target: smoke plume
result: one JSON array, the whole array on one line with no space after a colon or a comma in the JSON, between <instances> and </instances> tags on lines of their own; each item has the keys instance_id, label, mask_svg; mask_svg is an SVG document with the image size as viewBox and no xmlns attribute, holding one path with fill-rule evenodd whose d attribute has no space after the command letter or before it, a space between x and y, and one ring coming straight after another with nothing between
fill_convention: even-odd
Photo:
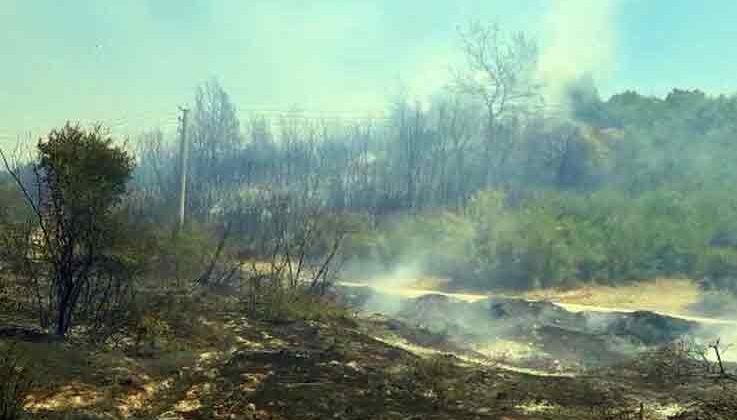
<instances>
[{"instance_id":1,"label":"smoke plume","mask_svg":"<svg viewBox=\"0 0 737 420\"><path fill-rule=\"evenodd\" d=\"M612 65L615 47L614 24L613 20L614 0L560 0L554 2L546 19L542 42L543 49L541 54L539 72L545 86L544 94L549 103L555 105L564 105L565 93L568 85L583 75L592 74L597 80L606 77Z\"/></svg>"}]
</instances>

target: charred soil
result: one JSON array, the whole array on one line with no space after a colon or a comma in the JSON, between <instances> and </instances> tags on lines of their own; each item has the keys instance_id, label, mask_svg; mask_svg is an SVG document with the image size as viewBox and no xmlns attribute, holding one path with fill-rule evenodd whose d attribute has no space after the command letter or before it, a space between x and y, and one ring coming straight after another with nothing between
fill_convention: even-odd
<instances>
[{"instance_id":1,"label":"charred soil","mask_svg":"<svg viewBox=\"0 0 737 420\"><path fill-rule=\"evenodd\" d=\"M586 346L585 354L611 350L606 337L572 328L581 315L553 312L559 323L546 324L540 317L549 307L523 307L512 301L487 314L496 323L513 313L516 320L505 339L530 340L551 343L541 351L553 356L512 359L490 355L471 345L479 338L480 331L461 331L454 325L439 327L440 312L453 307L453 301L426 299L407 303L403 316L394 317L336 310L323 319L266 321L245 317L240 302L226 297L201 294L177 303L187 317L162 314L161 321L170 325L166 337L143 351L125 345L125 337L119 338L118 346L94 344L81 338L63 342L25 339L23 335L0 336L2 346L13 344L30 366L36 378L24 405L34 418L253 419L638 419L736 418L732 417L694 417L703 412L714 412L721 398L735 395L731 385L686 352L664 351L605 358L612 363L573 367L572 362L584 353L570 349ZM568 355L572 363L562 368L552 363L552 357ZM421 309L424 323L412 319L410 308ZM667 342L653 348L669 349ZM473 315L477 308L465 307Z\"/></svg>"}]
</instances>

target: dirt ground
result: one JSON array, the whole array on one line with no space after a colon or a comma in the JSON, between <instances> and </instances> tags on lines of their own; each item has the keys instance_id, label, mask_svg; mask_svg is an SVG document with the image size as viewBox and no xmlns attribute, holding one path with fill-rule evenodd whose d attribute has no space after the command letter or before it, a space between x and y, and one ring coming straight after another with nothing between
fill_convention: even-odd
<instances>
[{"instance_id":1,"label":"dirt ground","mask_svg":"<svg viewBox=\"0 0 737 420\"><path fill-rule=\"evenodd\" d=\"M690 308L699 302L702 296L702 292L694 281L685 279L658 279L629 285L619 286L606 286L602 285L582 286L574 290L565 290L553 289L532 291L522 295L527 298L534 300L546 300L568 304L637 310L646 310L686 316L695 315Z\"/></svg>"},{"instance_id":2,"label":"dirt ground","mask_svg":"<svg viewBox=\"0 0 737 420\"><path fill-rule=\"evenodd\" d=\"M39 378L25 405L35 418L62 419L321 419L429 419L584 420L730 418L736 417L686 417L690 406L707 410L719 405L720 397L737 395L736 390L678 352L663 351L637 355L614 366L561 373L548 363L535 364L531 358L521 366L510 366L504 358L480 358L447 337L389 317L366 316L348 311L342 315L314 321L265 322L244 317L241 304L224 297L201 295L178 303L180 310L166 321L173 325L169 338L144 352L102 347L81 341L55 342L29 342L17 337L0 338L0 345L16 344Z\"/></svg>"},{"instance_id":3,"label":"dirt ground","mask_svg":"<svg viewBox=\"0 0 737 420\"><path fill-rule=\"evenodd\" d=\"M457 298L469 301L478 301L492 295L501 295L509 297L520 297L532 300L544 300L564 304L619 310L643 310L683 316L696 316L700 314L693 310L702 300L704 293L695 281L687 279L657 279L618 286L596 285L583 285L573 289L545 289L516 294L512 293L489 293L467 292L455 289L449 280L425 276L414 279L403 279L401 288L396 288L389 285L379 284L379 288L388 289L408 297L415 297L430 293L449 294Z\"/></svg>"},{"instance_id":4,"label":"dirt ground","mask_svg":"<svg viewBox=\"0 0 737 420\"><path fill-rule=\"evenodd\" d=\"M503 419L509 420L558 419L617 419L636 414L641 406L630 389L629 378L573 377L524 373L489 364L469 363L426 346L424 357L366 334L366 329L380 334L380 326L351 322L297 322L279 325L257 323L234 318L228 328L239 343L228 350L200 349L180 354L159 355L155 358L145 358L117 353L99 354L90 349L33 344L35 364L50 366L52 379L34 392L27 403L35 418L252 419ZM647 409L654 413L662 407L654 392L649 391ZM660 419L665 417L653 415L644 418Z\"/></svg>"}]
</instances>

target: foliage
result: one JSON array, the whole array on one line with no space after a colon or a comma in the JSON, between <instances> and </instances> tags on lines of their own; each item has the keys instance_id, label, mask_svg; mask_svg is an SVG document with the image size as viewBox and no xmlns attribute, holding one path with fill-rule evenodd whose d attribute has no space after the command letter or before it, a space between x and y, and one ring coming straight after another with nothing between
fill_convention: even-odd
<instances>
[{"instance_id":1,"label":"foliage","mask_svg":"<svg viewBox=\"0 0 737 420\"><path fill-rule=\"evenodd\" d=\"M10 179L8 179L0 172L0 225L24 220L27 216L27 212L23 200L23 196L15 187Z\"/></svg>"},{"instance_id":2,"label":"foliage","mask_svg":"<svg viewBox=\"0 0 737 420\"><path fill-rule=\"evenodd\" d=\"M728 290L737 293L737 253L733 250L718 249L716 250L708 250L703 257L702 265L703 284L707 289Z\"/></svg>"},{"instance_id":3,"label":"foliage","mask_svg":"<svg viewBox=\"0 0 737 420\"><path fill-rule=\"evenodd\" d=\"M190 224L187 228L173 235L169 226L159 227L149 225L144 228L152 233L151 242L151 252L152 258L147 275L157 278L162 285L180 288L192 283L205 270L208 260L208 252L216 246L215 231L198 224Z\"/></svg>"},{"instance_id":4,"label":"foliage","mask_svg":"<svg viewBox=\"0 0 737 420\"><path fill-rule=\"evenodd\" d=\"M263 290L258 302L260 302L252 316L258 319L277 323L303 320L320 321L329 321L347 317L347 310L330 301L324 296L317 296L305 290L292 290L271 287Z\"/></svg>"},{"instance_id":5,"label":"foliage","mask_svg":"<svg viewBox=\"0 0 737 420\"><path fill-rule=\"evenodd\" d=\"M155 312L149 312L140 315L140 318L136 319L133 326L132 331L134 339L134 348L137 353L141 354L145 347L152 349L156 349L171 333L170 325Z\"/></svg>"},{"instance_id":6,"label":"foliage","mask_svg":"<svg viewBox=\"0 0 737 420\"><path fill-rule=\"evenodd\" d=\"M411 271L415 268L426 268L436 275L447 277L454 277L464 272L470 262L468 259L471 248L471 239L473 235L473 227L469 220L450 212L439 212L415 217L403 216L387 219L379 224L378 229L370 229L367 225L348 236L343 252L349 263L347 269L349 273L363 276L382 273L400 268Z\"/></svg>"},{"instance_id":7,"label":"foliage","mask_svg":"<svg viewBox=\"0 0 737 420\"><path fill-rule=\"evenodd\" d=\"M709 287L734 288L737 275L737 248L732 245L726 232L732 232L737 213L729 203L722 203L718 208L710 207L712 194L683 194L667 190L658 190L636 197L630 197L616 190L603 190L585 196L575 193L551 191L531 193L514 203L500 191L481 192L471 199L462 215L453 213L395 218L375 231L354 237L351 249L365 260L371 260L387 270L414 264L427 274L453 277L466 287L523 289L543 287L564 287L591 281L613 283L663 276L702 278Z\"/></svg>"},{"instance_id":8,"label":"foliage","mask_svg":"<svg viewBox=\"0 0 737 420\"><path fill-rule=\"evenodd\" d=\"M231 225L239 246L251 257L263 258L288 236L299 237L306 227L294 215L318 212L326 216L315 231L326 232L313 248L312 261L331 248L331 221L352 226L342 248L352 275L369 276L406 268L456 280L464 287L486 288L493 287L526 288L574 285L583 281L615 283L659 276L699 278L712 287L735 288L731 265L737 250L737 219L735 147L737 96L709 96L700 91L675 89L664 97L650 97L631 90L602 99L592 78L586 75L570 84L563 97L566 114L549 113L538 107L540 88L531 69L537 57L534 42L522 34L508 37L498 27L475 24L461 31L461 48L468 61L449 90L425 105L400 98L393 103L388 125L314 122L298 112L281 117L277 125L262 116L241 125L228 95L214 81L198 89L192 133L197 151L193 176L197 181L191 208L198 222ZM156 140L140 170L140 203L156 202L156 178L171 180L176 172L174 144ZM491 93L509 92L506 102Z\"/></svg>"},{"instance_id":9,"label":"foliage","mask_svg":"<svg viewBox=\"0 0 737 420\"><path fill-rule=\"evenodd\" d=\"M126 287L121 285L128 279L127 261L115 253L123 242L120 235L125 229L120 227L124 219L117 217L116 210L126 191L126 184L133 170L133 158L120 147L113 145L113 141L100 126L87 130L68 124L61 129L52 131L47 138L39 141L37 161L33 165L35 185L26 185L19 174L4 161L34 214L34 223L12 234L18 246L14 271L20 276L29 278L37 298L42 326L46 328L47 316L52 315L56 334L63 336L70 330L80 301L85 301L88 309L93 299L97 308L108 308L112 291L119 292ZM113 293L115 299L121 295Z\"/></svg>"}]
</instances>

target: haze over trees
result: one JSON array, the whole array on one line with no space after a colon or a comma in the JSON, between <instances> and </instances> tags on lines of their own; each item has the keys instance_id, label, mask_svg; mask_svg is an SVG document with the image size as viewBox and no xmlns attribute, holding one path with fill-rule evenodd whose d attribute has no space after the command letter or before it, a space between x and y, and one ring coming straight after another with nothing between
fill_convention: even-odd
<instances>
[{"instance_id":1,"label":"haze over trees","mask_svg":"<svg viewBox=\"0 0 737 420\"><path fill-rule=\"evenodd\" d=\"M198 87L190 131L193 135L192 192L187 203L197 223L229 223L244 239L253 233L273 209L263 207L279 196L284 206L309 206L351 225L353 233L342 250L352 274L363 276L411 265L430 275L450 276L464 286L484 289L500 287L522 288L569 285L581 282L619 282L662 276L680 276L701 279L708 285L733 287L737 256L735 245L735 144L737 100L734 96L711 97L697 90L674 90L663 99L627 91L602 100L591 77L584 76L567 85L561 105L545 106L534 69L537 58L535 43L521 34L509 37L496 26L472 25L460 34L468 65L456 71L454 82L427 104L401 96L391 103L388 118L355 122L320 121L295 113L271 120L260 116L241 122L227 92L215 81ZM152 132L139 141L141 159L134 184L142 202L155 203L160 191L173 191L175 144L164 142ZM165 202L159 210L149 212L149 218L164 217Z\"/></svg>"},{"instance_id":2,"label":"haze over trees","mask_svg":"<svg viewBox=\"0 0 737 420\"><path fill-rule=\"evenodd\" d=\"M661 411L669 404L718 393L717 406L732 398L724 383L737 381L723 364L721 339L706 343L707 332L731 337L733 322L715 317L734 310L737 276L737 97L675 88L661 98L627 90L603 99L591 74L568 77L551 88L535 40L524 33L506 33L500 26L475 23L458 30L459 51L466 60L452 69L446 86L424 101L403 93L387 100L384 117L322 120L296 110L273 117L241 114L232 95L214 78L195 86L175 137L156 125L140 126L134 140L118 138L102 126L69 122L40 138L28 156L0 149L0 399L0 419L16 419L32 409L36 413L93 408L117 418L306 418L367 418L381 404L393 418L490 418L511 413L551 416L568 407L588 418L646 418L645 403ZM629 284L661 278L691 294L671 315L641 309L626 314L598 302L575 314L563 304L533 300L524 290L546 295L553 289L598 284L631 286L590 288L628 297L644 286L661 293L661 283ZM338 283L342 280L387 282L390 287L425 277L463 293L473 303L432 292L409 300L394 292ZM385 298L403 309L375 316ZM405 349L414 346L441 353L432 357ZM545 375L508 370L533 366ZM464 354L464 367L444 353ZM362 318L353 309L372 313Z\"/></svg>"},{"instance_id":3,"label":"haze over trees","mask_svg":"<svg viewBox=\"0 0 737 420\"><path fill-rule=\"evenodd\" d=\"M422 274L450 277L457 287L483 289L567 286L588 282L616 283L663 276L697 278L707 287L735 289L737 270L737 216L735 147L737 96L709 96L700 91L675 89L663 99L630 91L601 99L592 78L586 75L566 85L563 99L554 107L545 103L537 71L538 53L535 42L523 34L508 35L495 25L472 24L460 32L461 48L468 62L454 71L452 83L427 103L400 96L390 103L388 117L349 122L309 118L297 111L272 119L256 115L242 122L230 96L215 79L196 87L187 132L192 147L188 165L187 230L171 239L171 226L178 190L178 143L152 126L136 140L136 161L97 127L89 131L68 124L39 143L37 159L2 176L3 229L7 243L36 237L32 247L10 246L4 265L32 283L41 325L54 325L58 335L68 332L73 318L93 305L111 311L119 298L97 287L125 294L115 273L130 275L143 264L178 283L223 283L237 278L245 261L268 259L295 289L307 265L316 266L311 283L320 288L337 278L333 265L342 266L344 276L368 277L409 267ZM123 228L150 233L133 248ZM159 250L148 255L137 254L146 243ZM12 184L25 185L21 195Z\"/></svg>"}]
</instances>

